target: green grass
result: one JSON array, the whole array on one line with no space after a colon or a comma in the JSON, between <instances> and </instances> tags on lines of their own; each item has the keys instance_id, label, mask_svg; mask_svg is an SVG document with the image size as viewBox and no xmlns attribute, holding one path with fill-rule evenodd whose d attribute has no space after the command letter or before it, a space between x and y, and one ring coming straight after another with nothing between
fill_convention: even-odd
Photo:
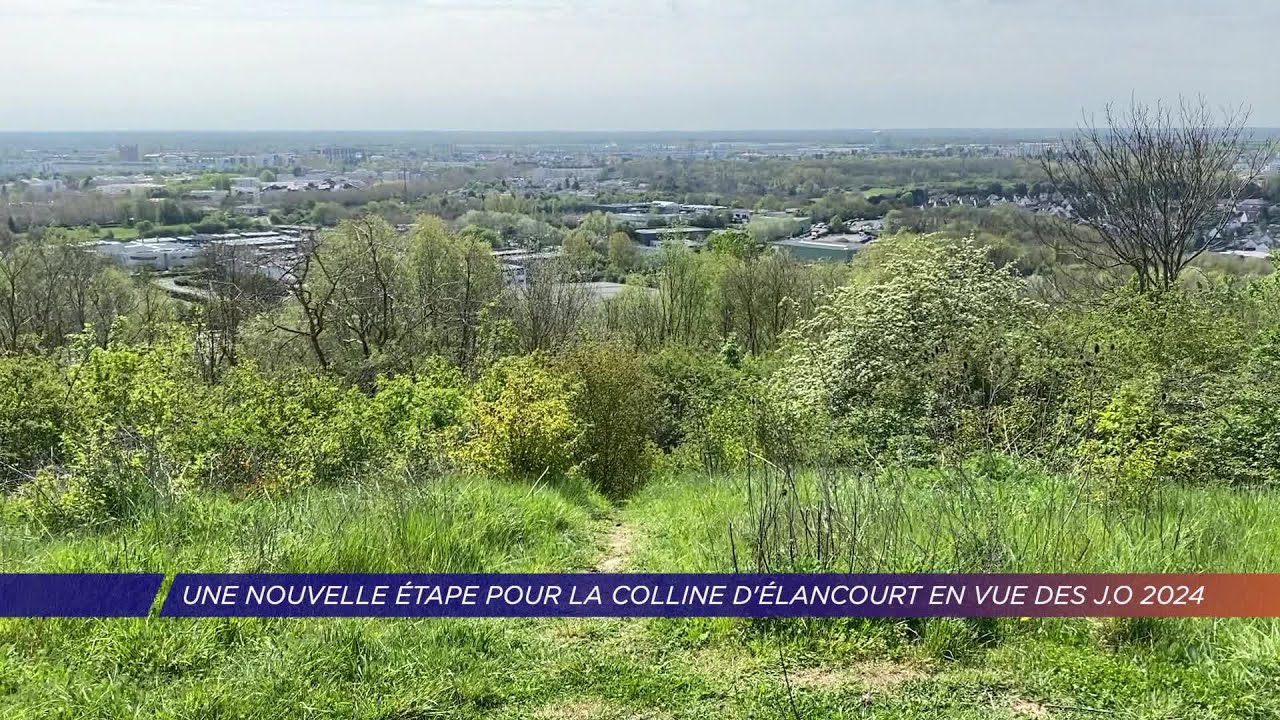
<instances>
[{"instance_id":1,"label":"green grass","mask_svg":"<svg viewBox=\"0 0 1280 720\"><path fill-rule=\"evenodd\" d=\"M1280 629L1274 621L1198 620L1147 623L1078 620L796 621L547 619L537 620L167 620L0 620L0 717L27 718L893 718L1272 718L1280 713ZM319 488L275 499L197 493L150 503L127 525L95 532L46 536L8 512L0 523L0 569L11 572L40 570L277 571L583 571L599 561L616 521L633 535L625 571L720 571L734 566L728 528L734 526L739 567L749 570L752 509L762 496L759 477L748 501L745 477L675 478L654 482L621 508L611 509L594 496L483 479L448 479L413 485L395 483ZM875 512L859 528L867 547L932 529L939 540L926 546L900 541L877 560L895 565L955 564L957 537L938 520L984 508L991 536L1010 547L1041 548L1006 554L1008 567L1037 569L1051 559L1037 517L1053 511L1076 534L1095 540L1083 561L1091 569L1275 569L1280 496L1218 488L1178 490L1152 509L1103 523L1095 510L1064 509L1053 493L1066 493L1067 481L1032 474L977 481L966 495L949 475L925 473L841 486ZM813 478L804 480L799 502L812 502ZM1190 539L1170 544L1174 524Z\"/></svg>"},{"instance_id":2,"label":"green grass","mask_svg":"<svg viewBox=\"0 0 1280 720\"><path fill-rule=\"evenodd\" d=\"M870 476L803 476L791 484L774 477L685 478L650 484L626 509L633 526L647 528L635 551L633 570L755 571L762 556L773 571L812 570L876 572L1274 572L1280 565L1280 494L1223 487L1169 489L1139 508L1115 508L1087 482L1004 465L991 476L969 472L884 473ZM887 659L910 666L928 665L930 682L939 682L964 667L982 673L1000 692L1062 708L1091 708L1133 717L1280 717L1280 621L1227 619L1153 620L940 620L921 621L803 620L773 623L768 634L752 631L764 625L695 620L668 625L673 637L722 645L746 644L764 658L781 637L786 654L822 667ZM828 565L815 560L816 543L802 532L771 534L772 552L754 553L759 527L753 519L767 505L802 527L821 505L834 520L823 528L836 537L837 555ZM796 560L779 561L783 549Z\"/></svg>"},{"instance_id":3,"label":"green grass","mask_svg":"<svg viewBox=\"0 0 1280 720\"><path fill-rule=\"evenodd\" d=\"M910 188L900 187L871 187L860 191L865 198L871 198L877 196L881 196L892 199L895 199Z\"/></svg>"},{"instance_id":4,"label":"green grass","mask_svg":"<svg viewBox=\"0 0 1280 720\"><path fill-rule=\"evenodd\" d=\"M1080 573L1272 572L1280 568L1280 493L1219 487L1168 489L1147 497L1139 507L1118 507L1110 502L1106 492L1078 479L1043 473L1027 466L1004 463L983 474L974 468L906 473L802 475L793 485L775 477L673 478L650 484L627 508L636 526L646 530L637 552L637 566L646 570L722 572L747 570L866 572L1013 572ZM824 567L815 567L813 539L799 532L800 559L792 565L751 566L754 515L767 503L780 510L812 514L822 509L839 550ZM785 527L773 526L771 552L786 544Z\"/></svg>"},{"instance_id":5,"label":"green grass","mask_svg":"<svg viewBox=\"0 0 1280 720\"><path fill-rule=\"evenodd\" d=\"M139 232L135 227L131 227L119 226L121 227L104 228L100 229L98 237L104 239L109 235L113 239L121 242L135 240L139 238ZM87 232L89 228L78 228ZM96 239L91 237L87 239Z\"/></svg>"},{"instance_id":6,"label":"green grass","mask_svg":"<svg viewBox=\"0 0 1280 720\"><path fill-rule=\"evenodd\" d=\"M123 242L137 239L139 235L137 228L123 226L111 227L102 227L95 233L91 226L75 226L73 227L57 227L56 231L71 240L82 242L87 242L105 239L112 239ZM25 233L21 236L25 237Z\"/></svg>"},{"instance_id":7,"label":"green grass","mask_svg":"<svg viewBox=\"0 0 1280 720\"><path fill-rule=\"evenodd\" d=\"M174 572L178 569L188 572L540 572L587 567L595 557L592 511L599 508L588 500L578 505L554 490L478 479L447 479L419 485L377 484L311 489L280 500L262 496L238 500L229 496L203 493L159 499L143 505L133 523L110 531L44 535L12 518L0 529L0 571L9 572Z\"/></svg>"}]
</instances>

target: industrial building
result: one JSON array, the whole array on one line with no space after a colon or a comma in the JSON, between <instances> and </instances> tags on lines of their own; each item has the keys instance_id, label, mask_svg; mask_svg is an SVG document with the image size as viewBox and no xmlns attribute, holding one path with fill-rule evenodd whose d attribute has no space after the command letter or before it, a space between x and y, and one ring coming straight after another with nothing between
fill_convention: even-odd
<instances>
[{"instance_id":1,"label":"industrial building","mask_svg":"<svg viewBox=\"0 0 1280 720\"><path fill-rule=\"evenodd\" d=\"M274 278L280 275L279 266L297 253L298 237L272 232L248 232L145 239L128 242L100 241L92 244L95 251L112 258L131 269L145 266L157 271L179 270L196 264L204 251L209 247L239 248L245 260Z\"/></svg>"},{"instance_id":2,"label":"industrial building","mask_svg":"<svg viewBox=\"0 0 1280 720\"><path fill-rule=\"evenodd\" d=\"M775 243L776 249L787 252L798 259L808 260L844 262L851 261L856 254L876 239L868 233L829 235L816 238L810 237L792 238Z\"/></svg>"},{"instance_id":3,"label":"industrial building","mask_svg":"<svg viewBox=\"0 0 1280 720\"><path fill-rule=\"evenodd\" d=\"M202 248L173 238L159 238L152 240L142 240L122 243L110 241L100 241L95 244L95 250L114 259L130 269L146 266L159 271L166 271L188 267L196 263Z\"/></svg>"},{"instance_id":4,"label":"industrial building","mask_svg":"<svg viewBox=\"0 0 1280 720\"><path fill-rule=\"evenodd\" d=\"M661 245L664 240L670 237L683 238L687 245L702 246L714 231L710 228L692 227L669 227L667 228L650 228L640 229L635 231L638 241L643 245L653 247Z\"/></svg>"}]
</instances>

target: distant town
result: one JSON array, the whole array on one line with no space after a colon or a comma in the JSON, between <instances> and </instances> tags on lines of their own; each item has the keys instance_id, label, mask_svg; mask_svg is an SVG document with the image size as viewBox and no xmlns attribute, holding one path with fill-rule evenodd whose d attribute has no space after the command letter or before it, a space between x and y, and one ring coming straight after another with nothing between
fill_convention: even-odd
<instances>
[{"instance_id":1,"label":"distant town","mask_svg":"<svg viewBox=\"0 0 1280 720\"><path fill-rule=\"evenodd\" d=\"M1070 219L1074 209L1035 177L1036 159L1061 147L1052 131L931 131L860 131L846 134L792 133L801 137L672 135L611 138L607 136L366 136L360 144L313 144L308 134L261 137L234 134L112 137L108 135L0 135L0 212L11 235L63 233L130 269L145 268L170 277L156 281L179 296L199 296L182 278L213 248L232 248L252 269L286 283L306 238L359 212L378 212L406 232L418 214L437 214L459 225L485 226L509 287L523 287L529 264L562 255L566 237L587 216L598 216L628 237L638 258L653 253L671 239L697 250L718 233L738 227L760 243L804 261L848 261L887 231L962 211L1014 211ZM1258 192L1231 205L1232 218L1206 239L1217 253L1264 261L1272 255L1280 221L1271 187L1258 187ZM607 273L601 246L599 267L580 278L610 290L631 266ZM1280 166L1273 158L1264 171L1275 174Z\"/></svg>"}]
</instances>

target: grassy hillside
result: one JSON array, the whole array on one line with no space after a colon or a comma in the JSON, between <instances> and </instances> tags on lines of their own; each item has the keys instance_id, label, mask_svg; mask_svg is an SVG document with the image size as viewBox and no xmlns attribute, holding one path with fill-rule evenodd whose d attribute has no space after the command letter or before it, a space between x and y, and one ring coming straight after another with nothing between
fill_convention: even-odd
<instances>
[{"instance_id":1,"label":"grassy hillside","mask_svg":"<svg viewBox=\"0 0 1280 720\"><path fill-rule=\"evenodd\" d=\"M1280 625L1273 621L926 620L898 621L576 620L143 620L0 620L0 712L4 717L327 718L657 718L792 717L965 718L1065 717L1264 718L1280 713ZM878 509L861 525L832 510L842 550L857 550L856 570L1055 570L1058 557L1081 553L1080 570L1268 570L1280 541L1280 496L1221 488L1170 492L1157 507L1103 519L1100 504L1075 497L1076 481L1007 468L998 473L923 474L878 480L805 476L780 497L787 480L746 473L711 478L680 476L653 483L619 509L589 494L480 478L317 488L276 499L234 499L210 492L176 496L139 510L133 520L104 531L45 534L11 513L0 528L0 570L327 571L718 571L755 568L770 553L755 542L762 503L787 511L813 510L823 482L837 488L830 503ZM800 533L798 563L819 563ZM973 552L972 537L987 538L987 554ZM1038 530L1053 523L1062 529L1050 535Z\"/></svg>"},{"instance_id":2,"label":"grassy hillside","mask_svg":"<svg viewBox=\"0 0 1280 720\"><path fill-rule=\"evenodd\" d=\"M653 292L626 292L598 308L572 292L568 265L531 274L526 292L509 292L487 242L427 217L405 235L376 217L344 223L312 247L306 276L281 295L220 266L221 291L202 305L180 308L73 246L22 241L0 251L0 462L0 571L410 571L1136 572L1275 571L1280 543L1280 274L1246 278L1204 268L1157 294L1070 266L1024 278L978 239L902 236L880 240L849 266L804 265L731 235L702 253L668 243L643 278ZM796 621L661 620L309 621L0 621L0 717L337 718L1027 717L1268 718L1280 716L1280 625L1275 621L1060 620ZM609 239L609 226L583 220L583 247Z\"/></svg>"}]
</instances>

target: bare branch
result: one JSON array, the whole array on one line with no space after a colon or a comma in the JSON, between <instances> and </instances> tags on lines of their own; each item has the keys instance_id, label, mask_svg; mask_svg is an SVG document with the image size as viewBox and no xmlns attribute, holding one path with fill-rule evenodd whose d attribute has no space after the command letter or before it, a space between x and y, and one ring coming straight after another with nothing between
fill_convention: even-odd
<instances>
[{"instance_id":1,"label":"bare branch","mask_svg":"<svg viewBox=\"0 0 1280 720\"><path fill-rule=\"evenodd\" d=\"M1040 163L1056 192L1063 197L1076 224L1092 232L1077 232L1080 228L1058 228L1058 234L1076 257L1098 268L1129 267L1141 290L1160 291L1171 287L1194 258L1218 246L1236 205L1251 184L1257 180L1275 148L1270 142L1258 142L1246 133L1249 111L1242 107L1214 112L1201 97L1193 101L1183 98L1174 106L1158 103L1153 107L1133 100L1123 113L1107 105L1102 128L1086 115L1077 134L1063 140L1063 149L1046 155Z\"/></svg>"}]
</instances>

